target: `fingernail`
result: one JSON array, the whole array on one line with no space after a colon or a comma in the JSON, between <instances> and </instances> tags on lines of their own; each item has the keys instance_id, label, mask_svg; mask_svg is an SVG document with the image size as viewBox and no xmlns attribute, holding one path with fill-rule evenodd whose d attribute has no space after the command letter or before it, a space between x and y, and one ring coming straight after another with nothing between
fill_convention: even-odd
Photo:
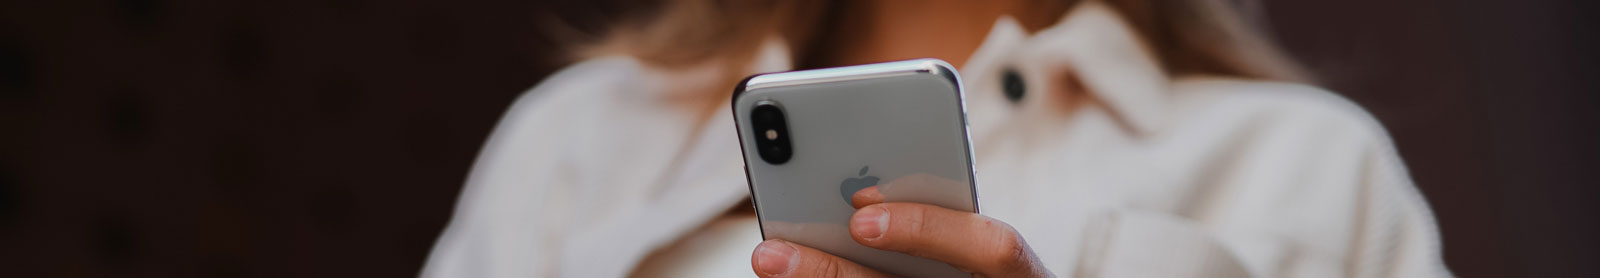
<instances>
[{"instance_id":1,"label":"fingernail","mask_svg":"<svg viewBox=\"0 0 1600 278\"><path fill-rule=\"evenodd\" d=\"M850 227L853 234L868 240L875 240L881 237L886 228L889 221L889 213L881 207L875 206L870 206L860 210L853 216Z\"/></svg>"},{"instance_id":2,"label":"fingernail","mask_svg":"<svg viewBox=\"0 0 1600 278\"><path fill-rule=\"evenodd\" d=\"M756 251L756 268L763 273L769 275L776 275L788 272L791 267L794 263L796 251L793 247L775 240L761 242Z\"/></svg>"}]
</instances>

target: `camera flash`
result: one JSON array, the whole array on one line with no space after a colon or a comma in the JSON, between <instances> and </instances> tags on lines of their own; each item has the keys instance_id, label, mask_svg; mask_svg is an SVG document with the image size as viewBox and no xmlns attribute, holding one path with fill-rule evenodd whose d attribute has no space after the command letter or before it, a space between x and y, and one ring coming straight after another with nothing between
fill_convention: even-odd
<instances>
[{"instance_id":1,"label":"camera flash","mask_svg":"<svg viewBox=\"0 0 1600 278\"><path fill-rule=\"evenodd\" d=\"M766 139L771 140L775 140L778 136L778 134L776 130L772 129L769 129L765 131L765 135Z\"/></svg>"}]
</instances>

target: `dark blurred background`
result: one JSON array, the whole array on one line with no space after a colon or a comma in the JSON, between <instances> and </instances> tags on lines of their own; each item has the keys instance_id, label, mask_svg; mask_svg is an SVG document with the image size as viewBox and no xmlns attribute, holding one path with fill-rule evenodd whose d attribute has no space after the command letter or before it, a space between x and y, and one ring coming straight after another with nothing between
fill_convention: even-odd
<instances>
[{"instance_id":1,"label":"dark blurred background","mask_svg":"<svg viewBox=\"0 0 1600 278\"><path fill-rule=\"evenodd\" d=\"M228 1L131 0L83 1L0 0L0 257L2 276L414 276L448 217L475 154L502 112L517 95L568 61L558 43L569 34L590 34L646 1L418 1L412 0ZM1600 87L1593 81L1600 72L1594 1L1382 0L1275 0L1264 3L1275 33L1292 52L1322 76L1323 84L1364 105L1386 125L1441 224L1446 262L1458 275L1474 277L1600 277L1600 131Z\"/></svg>"}]
</instances>

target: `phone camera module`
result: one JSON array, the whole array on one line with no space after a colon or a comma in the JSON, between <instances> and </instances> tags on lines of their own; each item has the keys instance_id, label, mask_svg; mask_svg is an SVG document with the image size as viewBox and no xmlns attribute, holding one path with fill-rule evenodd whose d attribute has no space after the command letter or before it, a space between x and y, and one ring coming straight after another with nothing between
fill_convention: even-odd
<instances>
[{"instance_id":1,"label":"phone camera module","mask_svg":"<svg viewBox=\"0 0 1600 278\"><path fill-rule=\"evenodd\" d=\"M786 163L792 156L793 150L784 112L774 101L761 101L750 111L751 127L755 135L756 150L761 158L768 163L775 165Z\"/></svg>"}]
</instances>

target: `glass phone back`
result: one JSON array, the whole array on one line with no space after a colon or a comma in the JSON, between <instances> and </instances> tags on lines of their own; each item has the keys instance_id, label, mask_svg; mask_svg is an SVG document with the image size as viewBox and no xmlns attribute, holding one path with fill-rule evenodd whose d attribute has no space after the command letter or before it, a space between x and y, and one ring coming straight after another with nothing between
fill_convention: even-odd
<instances>
[{"instance_id":1,"label":"glass phone back","mask_svg":"<svg viewBox=\"0 0 1600 278\"><path fill-rule=\"evenodd\" d=\"M849 67L759 75L746 80L734 97L733 104L752 194L764 237L789 240L887 272L914 277L965 277L969 276L944 263L861 246L849 237L848 220L854 211L847 197L861 187L877 184L889 202L920 202L957 210L977 212L971 154L959 78L950 65L932 58ZM764 161L753 148L755 137L765 135L750 128L749 113L758 102L777 103L786 114L793 154L787 163L776 165Z\"/></svg>"}]
</instances>

